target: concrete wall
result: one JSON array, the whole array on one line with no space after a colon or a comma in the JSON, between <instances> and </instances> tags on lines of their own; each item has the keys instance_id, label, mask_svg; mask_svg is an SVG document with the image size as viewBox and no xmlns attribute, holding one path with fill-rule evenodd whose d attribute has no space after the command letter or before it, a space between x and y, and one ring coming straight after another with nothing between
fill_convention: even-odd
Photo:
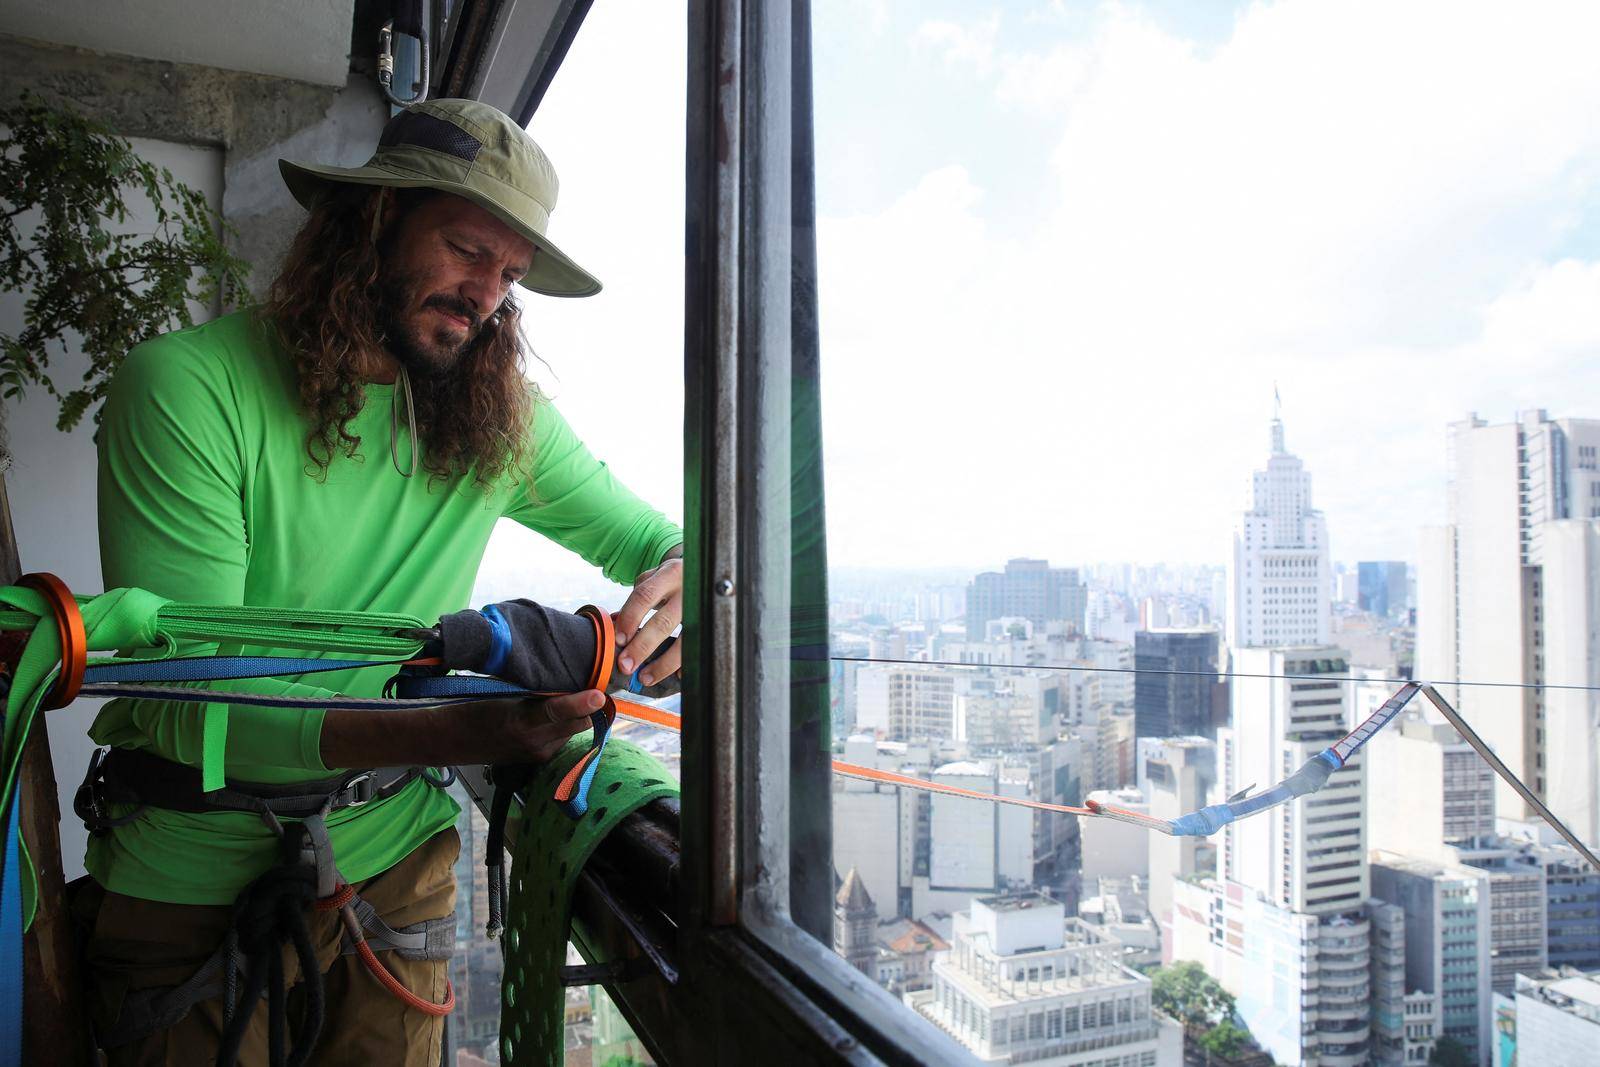
<instances>
[{"instance_id":1,"label":"concrete wall","mask_svg":"<svg viewBox=\"0 0 1600 1067\"><path fill-rule=\"evenodd\" d=\"M338 163L365 161L387 115L375 88L359 73L343 88L316 86L264 76L120 56L107 56L0 35L0 99L11 103L27 88L51 103L70 105L132 140L139 154L204 192L239 232L231 243L253 266L252 288L263 291L302 215L277 177L279 155ZM101 590L95 498L96 467L91 416L69 435L55 430L55 401L39 389L0 410L12 459L4 473L23 569L53 571L77 591ZM85 836L69 805L92 747L85 733L100 702L82 701L50 715L48 725L64 815L62 850L68 879L81 874ZM15 331L25 299L19 294L0 294L0 330ZM77 381L86 361L71 352L51 365L57 381ZM149 223L136 206L131 228Z\"/></svg>"},{"instance_id":2,"label":"concrete wall","mask_svg":"<svg viewBox=\"0 0 1600 1067\"><path fill-rule=\"evenodd\" d=\"M122 135L221 150L223 178L220 199L225 217L240 232L229 243L255 267L251 289L262 293L303 214L278 178L277 159L281 156L350 166L366 161L388 113L375 85L362 69L352 72L341 88L216 68L90 52L0 34L0 101L12 103L27 89L50 103L71 106Z\"/></svg>"}]
</instances>

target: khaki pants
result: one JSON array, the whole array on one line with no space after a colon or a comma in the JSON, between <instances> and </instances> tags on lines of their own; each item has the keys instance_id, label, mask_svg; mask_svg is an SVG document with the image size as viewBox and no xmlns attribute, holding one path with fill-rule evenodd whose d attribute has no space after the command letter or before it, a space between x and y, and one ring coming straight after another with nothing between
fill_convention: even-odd
<instances>
[{"instance_id":1,"label":"khaki pants","mask_svg":"<svg viewBox=\"0 0 1600 1067\"><path fill-rule=\"evenodd\" d=\"M227 905L183 905L149 901L109 892L90 879L74 899L72 908L85 937L89 1005L98 1032L115 1022L126 992L177 985L187 980L222 943L233 910ZM356 955L340 955L341 931L337 912L312 912L306 920L323 974L326 1010L322 1034L310 1062L321 1067L338 1067L375 1064L438 1067L445 1019L410 1008L381 985ZM386 923L396 929L451 913L455 896L454 864L461 844L453 827L434 836L394 867L355 886ZM221 999L199 1001L176 1026L106 1052L112 1067L189 1067L214 1062L223 1030ZM408 990L436 1004L444 1000L449 960L410 961L391 950L375 954ZM267 1060L266 1002L258 1002L240 1052L239 1067L256 1067ZM304 999L295 953L285 952L289 1031L294 1034Z\"/></svg>"}]
</instances>

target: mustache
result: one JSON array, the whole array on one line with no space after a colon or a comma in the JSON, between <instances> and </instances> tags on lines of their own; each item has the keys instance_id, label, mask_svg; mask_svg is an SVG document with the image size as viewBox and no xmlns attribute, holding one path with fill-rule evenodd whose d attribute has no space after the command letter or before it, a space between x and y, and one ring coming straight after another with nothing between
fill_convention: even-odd
<instances>
[{"instance_id":1,"label":"mustache","mask_svg":"<svg viewBox=\"0 0 1600 1067\"><path fill-rule=\"evenodd\" d=\"M423 302L423 308L438 308L452 315L465 319L469 322L469 334L476 334L484 321L463 298L446 294L436 294Z\"/></svg>"}]
</instances>

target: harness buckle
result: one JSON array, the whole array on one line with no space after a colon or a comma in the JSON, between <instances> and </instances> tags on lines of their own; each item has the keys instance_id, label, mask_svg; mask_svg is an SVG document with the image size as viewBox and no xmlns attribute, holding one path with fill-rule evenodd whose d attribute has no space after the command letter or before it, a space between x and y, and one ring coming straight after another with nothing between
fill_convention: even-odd
<instances>
[{"instance_id":1,"label":"harness buckle","mask_svg":"<svg viewBox=\"0 0 1600 1067\"><path fill-rule=\"evenodd\" d=\"M375 798L377 793L376 770L368 770L359 773L346 780L341 786L336 796L341 802L338 807L358 807L368 803ZM349 794L348 800L344 798Z\"/></svg>"}]
</instances>

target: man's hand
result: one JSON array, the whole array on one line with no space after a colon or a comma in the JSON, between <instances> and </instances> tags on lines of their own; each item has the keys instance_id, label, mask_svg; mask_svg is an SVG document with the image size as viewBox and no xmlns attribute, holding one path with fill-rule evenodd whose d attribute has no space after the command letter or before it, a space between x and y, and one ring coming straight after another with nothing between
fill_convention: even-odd
<instances>
[{"instance_id":1,"label":"man's hand","mask_svg":"<svg viewBox=\"0 0 1600 1067\"><path fill-rule=\"evenodd\" d=\"M620 648L617 659L618 670L631 675L638 665L644 662L681 623L683 614L683 565L681 547L672 550L659 566L640 575L635 582L634 590L615 617L617 642ZM645 685L652 685L678 671L681 665L681 646L675 644L640 674Z\"/></svg>"},{"instance_id":2,"label":"man's hand","mask_svg":"<svg viewBox=\"0 0 1600 1067\"><path fill-rule=\"evenodd\" d=\"M426 765L435 766L530 762L545 763L560 751L570 737L588 728L590 716L604 705L604 696L598 690L589 690L546 699L507 699L402 711L330 710L325 714L319 752L325 767L336 768Z\"/></svg>"}]
</instances>

